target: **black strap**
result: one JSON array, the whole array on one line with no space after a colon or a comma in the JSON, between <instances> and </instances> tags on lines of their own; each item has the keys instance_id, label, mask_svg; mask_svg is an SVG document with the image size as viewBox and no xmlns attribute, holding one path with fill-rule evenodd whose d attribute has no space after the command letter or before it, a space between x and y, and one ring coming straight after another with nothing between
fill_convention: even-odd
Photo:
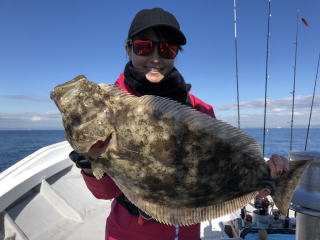
<instances>
[{"instance_id":1,"label":"black strap","mask_svg":"<svg viewBox=\"0 0 320 240\"><path fill-rule=\"evenodd\" d=\"M121 194L121 195L115 198L117 202L121 205L126 209L127 209L130 214L134 216L140 216L146 220L148 220L152 219L152 217L148 215L140 209L130 202L124 194Z\"/></svg>"},{"instance_id":2,"label":"black strap","mask_svg":"<svg viewBox=\"0 0 320 240\"><path fill-rule=\"evenodd\" d=\"M126 209L128 210L131 215L135 216L139 216L139 211L137 207L128 200L124 194L121 194L121 195L115 198L117 202L121 205Z\"/></svg>"}]
</instances>

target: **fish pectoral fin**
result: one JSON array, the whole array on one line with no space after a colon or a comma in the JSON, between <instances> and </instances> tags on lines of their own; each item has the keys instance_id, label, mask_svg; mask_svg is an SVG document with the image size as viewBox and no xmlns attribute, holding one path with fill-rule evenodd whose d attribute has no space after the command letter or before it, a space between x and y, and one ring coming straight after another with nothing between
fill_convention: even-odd
<instances>
[{"instance_id":1,"label":"fish pectoral fin","mask_svg":"<svg viewBox=\"0 0 320 240\"><path fill-rule=\"evenodd\" d=\"M103 169L104 169L103 165L100 163L92 162L91 165L94 177L99 180L104 176L105 172Z\"/></svg>"}]
</instances>

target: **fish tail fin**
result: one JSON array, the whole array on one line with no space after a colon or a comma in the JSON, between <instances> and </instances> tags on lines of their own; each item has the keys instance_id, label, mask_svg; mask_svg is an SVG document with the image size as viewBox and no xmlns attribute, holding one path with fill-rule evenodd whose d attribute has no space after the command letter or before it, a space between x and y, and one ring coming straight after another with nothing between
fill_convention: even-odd
<instances>
[{"instance_id":1,"label":"fish tail fin","mask_svg":"<svg viewBox=\"0 0 320 240\"><path fill-rule=\"evenodd\" d=\"M276 179L274 185L275 183L274 188L271 194L271 196L275 204L279 210L281 214L286 215L287 215L288 210L291 200L291 199L298 184L300 179L302 176L306 168L310 165L312 161L308 160L300 160L298 161L290 161L289 164L289 171L286 172Z\"/></svg>"}]
</instances>

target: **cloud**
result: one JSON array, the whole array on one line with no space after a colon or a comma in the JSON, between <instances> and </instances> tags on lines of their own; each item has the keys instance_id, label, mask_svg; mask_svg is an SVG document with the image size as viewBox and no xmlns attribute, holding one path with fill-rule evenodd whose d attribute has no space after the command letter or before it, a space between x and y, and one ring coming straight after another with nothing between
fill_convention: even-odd
<instances>
[{"instance_id":1,"label":"cloud","mask_svg":"<svg viewBox=\"0 0 320 240\"><path fill-rule=\"evenodd\" d=\"M268 99L267 102L266 125L271 128L274 127L291 127L292 109L292 98L284 98L282 99ZM257 99L255 100L240 103L240 123L241 127L246 128L254 127L261 128L264 124L264 99ZM309 121L312 96L299 96L295 98L295 103L293 123L294 127L299 127L306 128ZM217 118L236 126L238 125L237 118L237 104L229 104L225 105L214 107ZM320 95L316 95L314 99L314 103L312 111L311 127L320 127Z\"/></svg>"},{"instance_id":2,"label":"cloud","mask_svg":"<svg viewBox=\"0 0 320 240\"><path fill-rule=\"evenodd\" d=\"M0 129L63 129L60 112L56 110L39 113L0 113ZM273 100L268 100L266 122L267 128L280 127L290 127L291 123L291 103L292 99L288 98ZM241 128L259 128L263 127L264 119L263 112L264 100L258 99L253 101L243 102L240 104L241 108L240 110L241 118L240 117ZM311 96L296 97L296 104L294 116L294 127L307 127L310 111ZM235 126L237 126L237 107L234 103L233 105L226 105L215 107L215 111L217 118ZM320 127L320 97L319 95L315 97L313 112L311 122L311 127Z\"/></svg>"},{"instance_id":3,"label":"cloud","mask_svg":"<svg viewBox=\"0 0 320 240\"><path fill-rule=\"evenodd\" d=\"M292 98L282 98L284 99L279 99L275 100L267 99L267 111L270 112L275 112L282 113L286 112L291 111L292 107ZM312 96L302 96L304 97L299 97L295 98L295 109L297 109L301 111L310 111L311 104L312 100ZM254 100L240 103L240 110L247 110L249 109L260 110L264 109L264 105L265 103L264 99L256 99L258 100ZM220 111L232 111L237 110L237 104L226 104L228 105L224 105L215 107L215 110ZM319 107L320 105L320 95L316 95L314 99L314 108Z\"/></svg>"},{"instance_id":4,"label":"cloud","mask_svg":"<svg viewBox=\"0 0 320 240\"><path fill-rule=\"evenodd\" d=\"M275 128L279 127L284 128L291 128L291 113L283 114L273 113L269 113L266 117L266 128ZM240 122L241 128L262 128L264 124L264 118L263 114L241 114L240 118ZM309 114L302 113L298 112L295 112L293 124L294 128L306 128L308 124L309 118ZM217 118L234 126L237 126L237 114L230 114L226 115L220 114L216 114ZM320 128L320 114L313 114L311 120L311 127L315 127Z\"/></svg>"},{"instance_id":5,"label":"cloud","mask_svg":"<svg viewBox=\"0 0 320 240\"><path fill-rule=\"evenodd\" d=\"M0 111L0 119L15 120L29 120L34 121L55 119L56 120L61 119L61 116L59 112L57 111L47 111L49 112L39 113L1 113Z\"/></svg>"},{"instance_id":6,"label":"cloud","mask_svg":"<svg viewBox=\"0 0 320 240\"><path fill-rule=\"evenodd\" d=\"M59 111L58 110L54 110L52 111L48 111L44 113L43 112L43 116L45 116L47 118L57 119L61 119L61 115Z\"/></svg>"},{"instance_id":7,"label":"cloud","mask_svg":"<svg viewBox=\"0 0 320 240\"><path fill-rule=\"evenodd\" d=\"M39 121L43 120L43 118L38 116L35 116L30 119L32 121Z\"/></svg>"},{"instance_id":8,"label":"cloud","mask_svg":"<svg viewBox=\"0 0 320 240\"><path fill-rule=\"evenodd\" d=\"M274 112L278 113L283 112L287 109L284 108L274 108L270 110L270 112Z\"/></svg>"},{"instance_id":9,"label":"cloud","mask_svg":"<svg viewBox=\"0 0 320 240\"><path fill-rule=\"evenodd\" d=\"M37 97L25 95L7 95L3 97L6 97L4 98L19 100L27 101L38 102L51 102L49 98L45 97Z\"/></svg>"},{"instance_id":10,"label":"cloud","mask_svg":"<svg viewBox=\"0 0 320 240\"><path fill-rule=\"evenodd\" d=\"M0 129L62 129L61 114L57 111L47 111L49 112L39 113L0 113Z\"/></svg>"}]
</instances>

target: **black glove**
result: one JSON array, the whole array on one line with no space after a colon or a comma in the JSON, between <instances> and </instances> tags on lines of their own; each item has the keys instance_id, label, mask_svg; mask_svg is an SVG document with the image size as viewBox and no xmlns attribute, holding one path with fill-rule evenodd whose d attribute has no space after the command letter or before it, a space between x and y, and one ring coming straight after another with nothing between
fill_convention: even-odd
<instances>
[{"instance_id":1,"label":"black glove","mask_svg":"<svg viewBox=\"0 0 320 240\"><path fill-rule=\"evenodd\" d=\"M86 160L84 156L75 151L73 151L69 154L69 158L75 163L77 167L83 169L81 168L86 168L91 169L91 164L87 159Z\"/></svg>"}]
</instances>

